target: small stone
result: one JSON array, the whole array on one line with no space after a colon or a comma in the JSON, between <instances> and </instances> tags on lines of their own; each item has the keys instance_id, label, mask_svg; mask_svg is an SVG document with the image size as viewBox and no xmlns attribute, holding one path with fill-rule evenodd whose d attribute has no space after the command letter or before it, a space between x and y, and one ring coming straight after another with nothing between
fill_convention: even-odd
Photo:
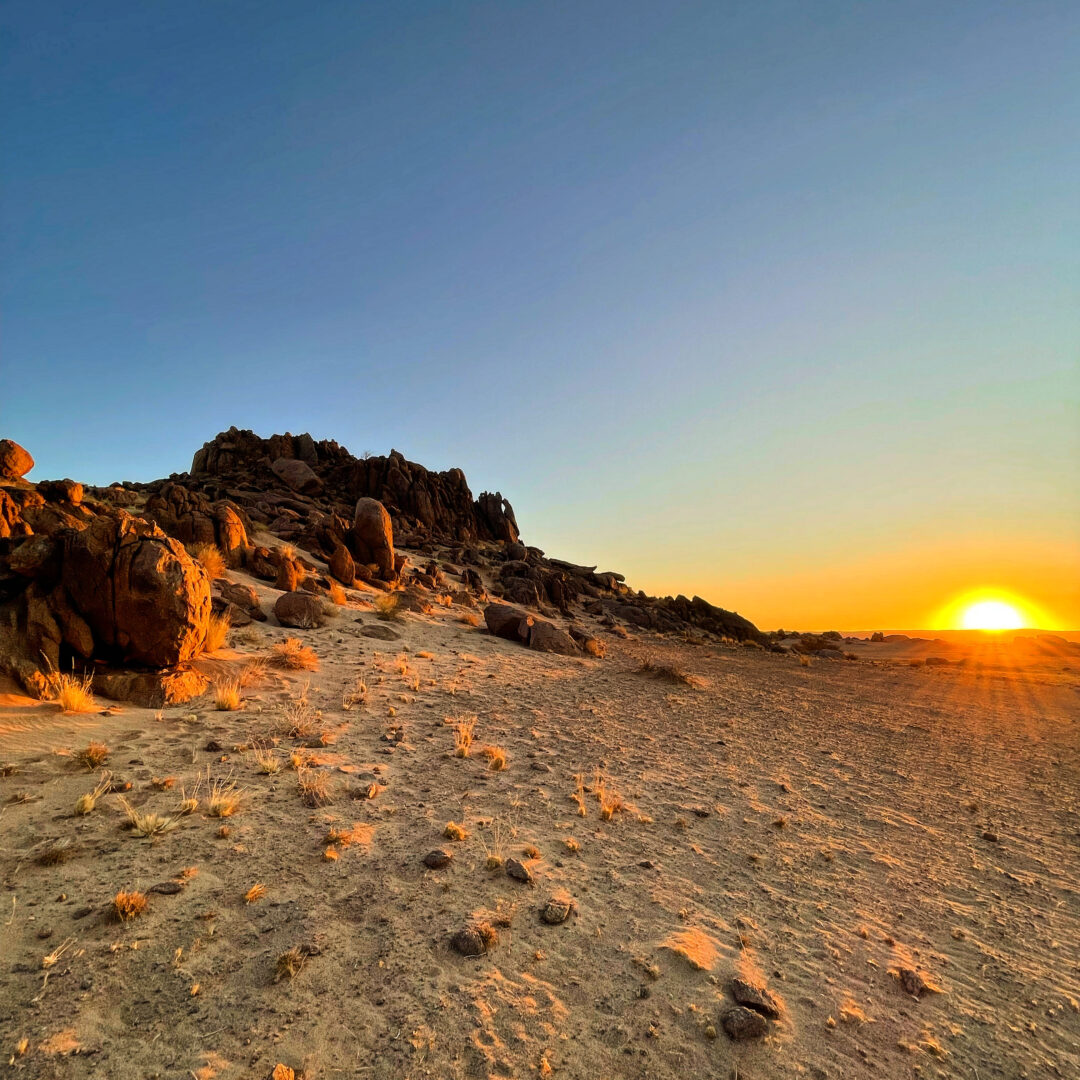
<instances>
[{"instance_id":1,"label":"small stone","mask_svg":"<svg viewBox=\"0 0 1080 1080\"><path fill-rule=\"evenodd\" d=\"M569 898L557 897L549 898L541 911L541 920L548 925L558 925L566 921L574 907L573 901Z\"/></svg>"},{"instance_id":2,"label":"small stone","mask_svg":"<svg viewBox=\"0 0 1080 1080\"><path fill-rule=\"evenodd\" d=\"M180 893L183 889L183 885L175 881L164 881L151 886L148 890L148 892L166 895L174 895Z\"/></svg>"},{"instance_id":3,"label":"small stone","mask_svg":"<svg viewBox=\"0 0 1080 1080\"><path fill-rule=\"evenodd\" d=\"M921 973L913 969L904 967L898 970L899 979L902 987L906 992L918 998L927 993L942 993L941 988L928 981Z\"/></svg>"},{"instance_id":4,"label":"small stone","mask_svg":"<svg viewBox=\"0 0 1080 1080\"><path fill-rule=\"evenodd\" d=\"M440 869L446 867L452 860L452 854L442 849L434 849L424 856L422 861L425 866L430 869Z\"/></svg>"},{"instance_id":5,"label":"small stone","mask_svg":"<svg viewBox=\"0 0 1080 1080\"><path fill-rule=\"evenodd\" d=\"M775 998L766 988L754 985L740 978L733 978L731 986L733 996L738 1003L759 1012L765 1016L774 1019L778 1018L780 1014L780 1008Z\"/></svg>"},{"instance_id":6,"label":"small stone","mask_svg":"<svg viewBox=\"0 0 1080 1080\"><path fill-rule=\"evenodd\" d=\"M768 1021L762 1014L753 1010L740 1005L729 1007L721 1017L721 1023L728 1036L735 1041L739 1041L763 1037L768 1032Z\"/></svg>"},{"instance_id":7,"label":"small stone","mask_svg":"<svg viewBox=\"0 0 1080 1080\"><path fill-rule=\"evenodd\" d=\"M471 925L456 932L451 939L451 945L459 953L464 956L479 956L493 949L497 943L497 933L491 926L484 925Z\"/></svg>"},{"instance_id":8,"label":"small stone","mask_svg":"<svg viewBox=\"0 0 1080 1080\"><path fill-rule=\"evenodd\" d=\"M207 752L213 752L215 753L224 751L224 746L216 740L212 739L206 743L204 750Z\"/></svg>"},{"instance_id":9,"label":"small stone","mask_svg":"<svg viewBox=\"0 0 1080 1080\"><path fill-rule=\"evenodd\" d=\"M987 830L982 833L982 838L987 841L995 843L999 841L999 836L994 831Z\"/></svg>"},{"instance_id":10,"label":"small stone","mask_svg":"<svg viewBox=\"0 0 1080 1080\"><path fill-rule=\"evenodd\" d=\"M526 884L533 884L533 876L528 867L518 860L513 858L507 858L505 865L507 875L513 879Z\"/></svg>"}]
</instances>

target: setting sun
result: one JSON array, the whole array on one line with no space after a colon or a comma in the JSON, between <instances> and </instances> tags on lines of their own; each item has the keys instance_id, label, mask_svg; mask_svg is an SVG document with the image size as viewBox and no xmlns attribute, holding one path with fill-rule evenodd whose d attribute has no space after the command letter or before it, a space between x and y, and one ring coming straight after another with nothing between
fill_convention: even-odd
<instances>
[{"instance_id":1,"label":"setting sun","mask_svg":"<svg viewBox=\"0 0 1080 1080\"><path fill-rule=\"evenodd\" d=\"M1014 606L1001 600L985 600L970 605L964 610L961 620L961 628L972 630L998 630L1021 629L1025 624L1024 618Z\"/></svg>"}]
</instances>

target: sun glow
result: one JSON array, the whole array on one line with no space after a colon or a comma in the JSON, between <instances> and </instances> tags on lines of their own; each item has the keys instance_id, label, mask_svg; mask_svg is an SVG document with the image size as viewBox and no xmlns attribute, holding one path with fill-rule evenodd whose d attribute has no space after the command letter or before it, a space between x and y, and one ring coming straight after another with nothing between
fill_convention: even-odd
<instances>
[{"instance_id":1,"label":"sun glow","mask_svg":"<svg viewBox=\"0 0 1080 1080\"><path fill-rule=\"evenodd\" d=\"M961 619L961 628L971 630L1002 630L1019 629L1025 626L1024 616L1011 604L1000 600L984 600L969 605L963 612Z\"/></svg>"},{"instance_id":2,"label":"sun glow","mask_svg":"<svg viewBox=\"0 0 1080 1080\"><path fill-rule=\"evenodd\" d=\"M935 628L992 631L1016 630L1034 627L1050 628L1047 614L1022 597L1000 589L979 589L956 597L939 612L935 622Z\"/></svg>"}]
</instances>

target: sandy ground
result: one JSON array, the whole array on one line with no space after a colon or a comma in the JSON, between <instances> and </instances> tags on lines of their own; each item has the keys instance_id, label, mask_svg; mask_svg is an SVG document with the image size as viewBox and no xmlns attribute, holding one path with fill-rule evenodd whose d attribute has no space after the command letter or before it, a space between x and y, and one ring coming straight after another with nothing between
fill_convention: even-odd
<instances>
[{"instance_id":1,"label":"sandy ground","mask_svg":"<svg viewBox=\"0 0 1080 1080\"><path fill-rule=\"evenodd\" d=\"M266 673L247 687L241 711L217 712L207 698L157 714L124 706L106 715L65 716L0 687L0 895L0 1051L11 1075L33 1077L268 1077L280 1062L309 1077L685 1078L690 1077L1080 1077L1080 678L1076 672L910 667L904 662L812 662L747 648L680 645L648 635L612 638L604 661L536 655L461 622L458 606L382 623L368 607L350 603L324 628L299 634L321 659L317 673ZM108 771L134 807L169 817L198 784L199 808L155 840L133 837L118 794L103 794L91 814L73 815L74 802L99 780L71 756L94 738L109 745ZM763 1041L731 1042L719 1024L737 972L768 986L783 1010ZM213 664L234 672L288 634L271 622L237 632ZM450 949L450 935L476 918L497 928L494 951L469 959ZM291 756L297 751L332 782L327 805L305 806ZM208 779L234 781L244 792L238 813L223 819L207 814ZM142 915L123 923L111 915L115 893L163 884ZM636 670L645 657L692 672L696 686L650 678ZM454 757L453 719L476 716L471 756ZM522 860L534 876L530 886L486 865L489 855ZM538 913L553 894L574 900L567 922L547 926ZM280 772L261 774L251 743L276 740ZM594 791L598 775L623 804L605 821ZM506 751L506 769L494 772L478 749L488 743ZM299 947L301 969L277 979L279 956ZM436 847L454 855L446 869L428 870L420 860ZM288 710L311 730L305 738L285 737ZM365 702L342 707L360 675L368 685ZM906 968L929 987L918 997L898 977ZM367 627L391 627L398 641L363 636ZM450 820L468 830L463 842L443 838ZM266 894L248 904L244 894L261 882Z\"/></svg>"}]
</instances>

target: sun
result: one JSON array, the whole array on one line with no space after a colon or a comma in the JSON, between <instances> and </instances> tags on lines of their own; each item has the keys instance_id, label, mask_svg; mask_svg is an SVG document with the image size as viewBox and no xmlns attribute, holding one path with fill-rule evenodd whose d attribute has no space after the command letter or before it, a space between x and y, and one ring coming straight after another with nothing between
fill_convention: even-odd
<instances>
[{"instance_id":1,"label":"sun","mask_svg":"<svg viewBox=\"0 0 1080 1080\"><path fill-rule=\"evenodd\" d=\"M961 617L961 628L968 630L988 630L992 631L1021 629L1027 624L1023 616L1012 604L1001 600L989 599L972 603L963 610Z\"/></svg>"}]
</instances>

